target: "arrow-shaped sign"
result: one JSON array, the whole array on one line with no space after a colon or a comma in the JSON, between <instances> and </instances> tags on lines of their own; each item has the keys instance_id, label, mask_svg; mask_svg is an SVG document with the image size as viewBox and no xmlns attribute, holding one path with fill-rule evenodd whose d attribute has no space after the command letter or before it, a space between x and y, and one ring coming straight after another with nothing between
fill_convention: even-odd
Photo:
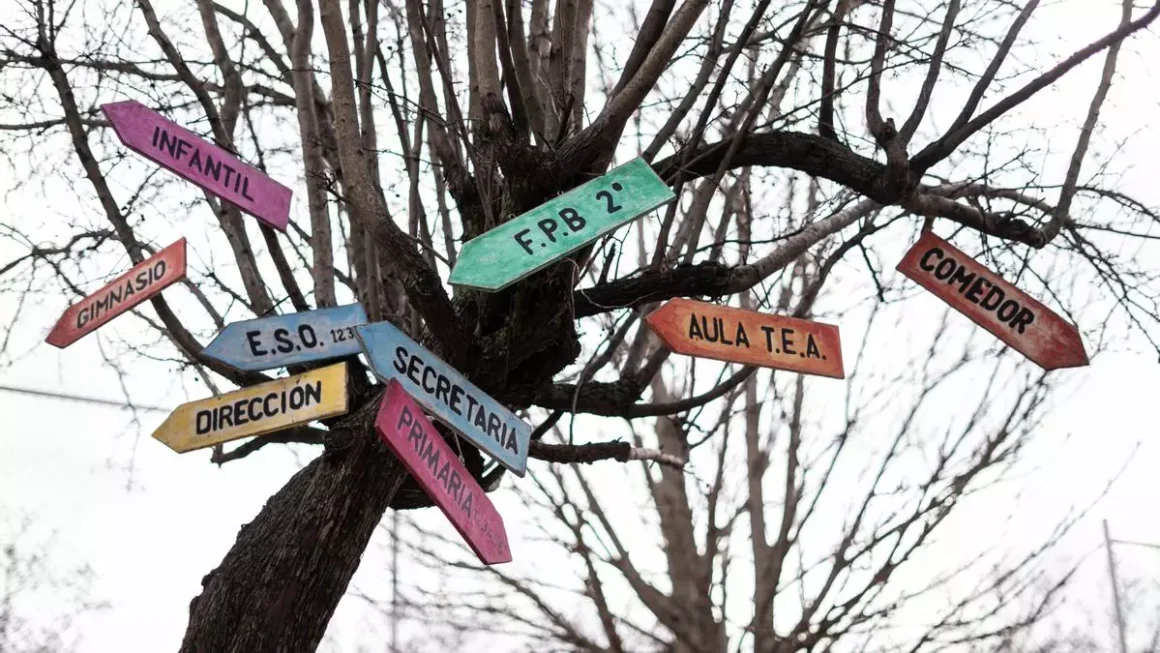
<instances>
[{"instance_id":1,"label":"arrow-shaped sign","mask_svg":"<svg viewBox=\"0 0 1160 653\"><path fill-rule=\"evenodd\" d=\"M186 276L186 240L182 238L132 268L96 292L66 309L46 338L47 343L60 348L65 348L113 319L161 292L165 288Z\"/></svg>"},{"instance_id":2,"label":"arrow-shaped sign","mask_svg":"<svg viewBox=\"0 0 1160 653\"><path fill-rule=\"evenodd\" d=\"M236 322L230 324L210 343L204 348L202 353L240 371L257 371L309 362L356 355L361 351L353 327L366 323L367 319L363 307L357 303L348 305Z\"/></svg>"},{"instance_id":3,"label":"arrow-shaped sign","mask_svg":"<svg viewBox=\"0 0 1160 653\"><path fill-rule=\"evenodd\" d=\"M398 381L389 381L374 423L381 438L402 462L431 499L443 512L484 564L492 565L512 561L504 523L496 508L447 443L430 422L414 399L409 396Z\"/></svg>"},{"instance_id":4,"label":"arrow-shaped sign","mask_svg":"<svg viewBox=\"0 0 1160 653\"><path fill-rule=\"evenodd\" d=\"M790 317L765 314L676 297L646 317L646 322L667 347L677 353L691 356L837 378L845 378L843 365L839 330L837 326Z\"/></svg>"},{"instance_id":5,"label":"arrow-shaped sign","mask_svg":"<svg viewBox=\"0 0 1160 653\"><path fill-rule=\"evenodd\" d=\"M131 100L101 105L101 109L108 118L115 132L124 145L213 194L231 203L277 230L286 231L292 191L249 164L243 162L234 155L170 121L138 102Z\"/></svg>"},{"instance_id":6,"label":"arrow-shaped sign","mask_svg":"<svg viewBox=\"0 0 1160 653\"><path fill-rule=\"evenodd\" d=\"M346 363L339 363L302 374L255 385L222 395L183 404L175 409L153 433L153 437L180 454L246 437L266 434L297 425L346 413L348 408Z\"/></svg>"},{"instance_id":7,"label":"arrow-shaped sign","mask_svg":"<svg viewBox=\"0 0 1160 653\"><path fill-rule=\"evenodd\" d=\"M356 327L356 333L374 374L385 382L395 379L429 412L480 448L518 476L524 477L531 429L525 422L469 381L459 372L414 341L392 324L384 321Z\"/></svg>"},{"instance_id":8,"label":"arrow-shaped sign","mask_svg":"<svg viewBox=\"0 0 1160 653\"><path fill-rule=\"evenodd\" d=\"M1089 363L1082 339L1075 326L992 271L927 230L898 263L897 269L1004 342L1046 370L1085 366Z\"/></svg>"},{"instance_id":9,"label":"arrow-shaped sign","mask_svg":"<svg viewBox=\"0 0 1160 653\"><path fill-rule=\"evenodd\" d=\"M671 190L655 173L647 162L638 157L519 216L465 243L449 279L451 284L495 292L561 259L589 243L631 221L673 200L675 196Z\"/></svg>"}]
</instances>

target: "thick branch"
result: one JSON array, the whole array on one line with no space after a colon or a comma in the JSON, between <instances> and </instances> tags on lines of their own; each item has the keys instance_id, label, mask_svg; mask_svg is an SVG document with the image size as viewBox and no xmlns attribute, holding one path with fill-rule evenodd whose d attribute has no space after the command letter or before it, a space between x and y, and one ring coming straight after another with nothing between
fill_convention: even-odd
<instances>
[{"instance_id":1,"label":"thick branch","mask_svg":"<svg viewBox=\"0 0 1160 653\"><path fill-rule=\"evenodd\" d=\"M437 274L420 256L413 243L390 219L375 193L359 131L353 89L354 83L347 41L338 0L321 0L321 19L330 55L333 96L339 144L338 150L347 185L347 193L353 213L357 213L359 222L371 228L378 245L385 250L384 254L394 263L396 275L445 354L463 351L467 341ZM458 356L444 356L453 361Z\"/></svg>"},{"instance_id":2,"label":"thick branch","mask_svg":"<svg viewBox=\"0 0 1160 653\"><path fill-rule=\"evenodd\" d=\"M604 460L612 460L626 462L635 460L644 461L655 461L681 470L686 461L677 456L665 453L656 449L633 447L629 442L615 442L591 443L576 445L550 444L539 441L532 441L529 447L529 457L554 463L589 464Z\"/></svg>"}]
</instances>

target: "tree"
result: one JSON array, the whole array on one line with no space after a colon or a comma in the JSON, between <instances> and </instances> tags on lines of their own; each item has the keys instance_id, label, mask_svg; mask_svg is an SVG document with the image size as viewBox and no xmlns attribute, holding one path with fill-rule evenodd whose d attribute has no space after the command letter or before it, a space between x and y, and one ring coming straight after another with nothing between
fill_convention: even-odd
<instances>
[{"instance_id":1,"label":"tree","mask_svg":"<svg viewBox=\"0 0 1160 653\"><path fill-rule=\"evenodd\" d=\"M49 286L80 296L104 254L122 250L133 263L180 235L197 236L192 279L135 314L153 335L119 331L126 354L172 360L213 387L222 380L245 387L271 377L229 369L200 353L206 338L230 320L359 300L372 320L394 320L490 395L528 414L537 425L531 457L554 461L664 457L621 441L547 445L538 440L569 413L634 419L687 414L744 386L754 370L740 369L698 395L678 399L666 350L651 340L640 319L664 299L681 296L735 299L810 317L827 281L856 249L876 280L883 229L917 228L920 218L953 228L1001 270L1038 282L1082 273L1103 292L1108 325L1142 326L1152 296L1140 268L1109 253L1153 216L1146 206L1081 174L1123 41L1155 21L1160 2L1138 12L1125 0L1119 24L1091 44L1049 64L1015 55L1035 47L1020 36L1040 3L881 2L810 0L787 3L692 0L624 6L590 2L353 2L265 0L263 6L198 0L161 13L151 0L89 3L19 0L14 19L0 27L5 153L42 184L85 176L75 187L90 207L61 237L31 217L4 226L5 239L23 252L0 269L7 288L23 296ZM350 414L213 452L220 464L280 442L320 444L324 450L269 499L192 601L183 651L314 650L385 509L428 505L375 436L372 421L381 389L355 368ZM639 153L679 196L679 200L635 227L638 252L614 235L500 292L448 291L444 281L460 244ZM123 153L97 107L133 97L296 186L306 199L285 237L242 216L236 207L208 195L190 205L190 187ZM1026 150L1036 145L1002 120L1097 54L1105 61L1062 183L1041 183ZM1123 214L1105 223L1087 223L1074 215L1079 202L1115 204ZM464 443L465 465L491 489L504 475ZM1040 264L1063 260L1065 273ZM791 183L811 191L781 193Z\"/></svg>"},{"instance_id":2,"label":"tree","mask_svg":"<svg viewBox=\"0 0 1160 653\"><path fill-rule=\"evenodd\" d=\"M0 548L0 651L11 653L61 653L74 650L81 640L78 618L105 609L107 605L92 598L91 585L93 574L88 565L61 568L59 559L53 554L51 537L42 537L31 518L15 519L9 516L3 528L3 544Z\"/></svg>"},{"instance_id":3,"label":"tree","mask_svg":"<svg viewBox=\"0 0 1160 653\"><path fill-rule=\"evenodd\" d=\"M422 626L408 631L503 635L501 650L563 650L580 652L813 651L996 651L1038 629L1064 597L1077 564L1058 561L1059 545L1088 510L1081 507L1066 515L1042 542L1009 542L986 533L975 537L958 514L1026 474L1027 464L1054 445L1038 442L1056 384L1027 362L1017 362L975 338L957 338L946 312L934 330L907 326L903 305L882 303L870 291L869 322L842 390L807 383L802 375L757 373L713 403L676 417L665 415L632 426L631 441L637 446L657 447L680 461L676 465L644 461L618 474L598 473L595 468L553 465L513 490L531 513L523 524L536 565L484 567L418 526L396 540L429 572L409 575L397 617ZM695 361L677 368L652 384L657 401L715 386L724 368ZM1018 524L1023 505L999 505L987 514L987 521ZM556 440L567 443L568 431L556 426ZM386 613L396 607L370 600Z\"/></svg>"}]
</instances>

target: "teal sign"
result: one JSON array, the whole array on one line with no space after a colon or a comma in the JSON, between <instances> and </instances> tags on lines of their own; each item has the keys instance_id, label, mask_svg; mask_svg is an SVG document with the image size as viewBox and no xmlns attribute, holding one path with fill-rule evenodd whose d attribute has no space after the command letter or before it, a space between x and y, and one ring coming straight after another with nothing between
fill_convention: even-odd
<instances>
[{"instance_id":1,"label":"teal sign","mask_svg":"<svg viewBox=\"0 0 1160 653\"><path fill-rule=\"evenodd\" d=\"M655 173L647 162L639 157L465 243L449 278L450 284L495 292L549 265L627 223L675 199L671 190Z\"/></svg>"}]
</instances>

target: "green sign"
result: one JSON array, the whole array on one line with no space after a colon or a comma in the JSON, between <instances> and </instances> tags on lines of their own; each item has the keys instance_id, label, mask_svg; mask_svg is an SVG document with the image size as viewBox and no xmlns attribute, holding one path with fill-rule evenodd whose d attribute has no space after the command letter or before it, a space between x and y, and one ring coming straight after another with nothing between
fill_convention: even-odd
<instances>
[{"instance_id":1,"label":"green sign","mask_svg":"<svg viewBox=\"0 0 1160 653\"><path fill-rule=\"evenodd\" d=\"M629 222L675 199L671 190L655 173L647 162L639 157L599 177L575 188L465 243L449 279L451 284L495 292L563 258L574 251Z\"/></svg>"}]
</instances>

